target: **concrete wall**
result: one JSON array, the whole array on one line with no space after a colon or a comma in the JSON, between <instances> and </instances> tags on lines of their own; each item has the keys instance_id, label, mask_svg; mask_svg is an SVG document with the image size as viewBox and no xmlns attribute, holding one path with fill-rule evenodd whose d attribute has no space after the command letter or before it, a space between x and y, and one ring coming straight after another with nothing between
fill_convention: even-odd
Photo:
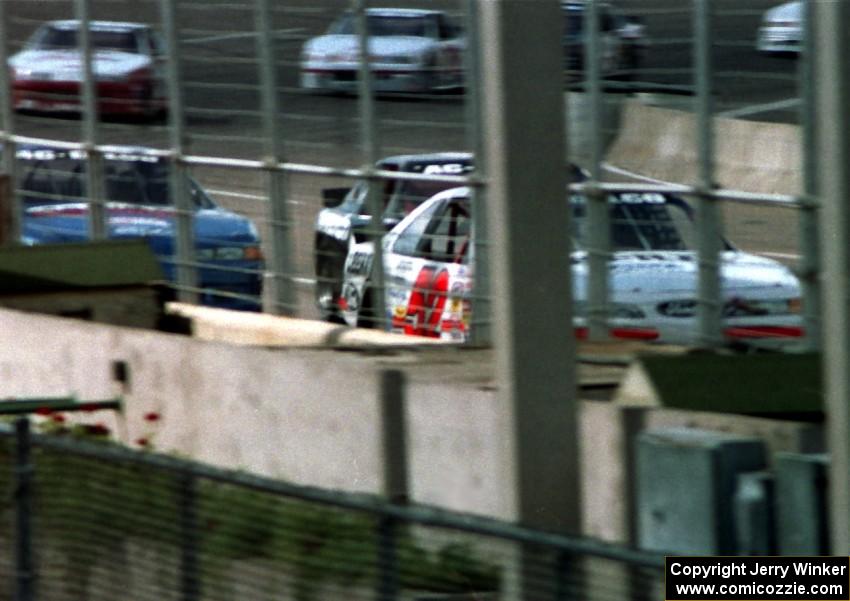
<instances>
[{"instance_id":1,"label":"concrete wall","mask_svg":"<svg viewBox=\"0 0 850 601\"><path fill-rule=\"evenodd\" d=\"M156 449L177 452L204 461L307 484L352 491L381 491L381 476L377 373L382 364L375 356L307 349L268 349L197 340L184 336L112 326L0 309L0 398L74 394L83 399L104 398L121 391L112 378L112 362L123 361L129 366L130 382L125 391L126 417L118 422L108 414L85 416L86 421L105 421L128 443L151 434ZM474 384L431 378L412 381L409 388L412 492L418 501L506 517L507 499L498 477L498 432L505 422L493 410L493 390L481 390ZM143 419L146 412L159 412L163 419L153 424ZM388 358L383 367L396 365Z\"/></svg>"},{"instance_id":2,"label":"concrete wall","mask_svg":"<svg viewBox=\"0 0 850 601\"><path fill-rule=\"evenodd\" d=\"M498 409L486 359L456 349L398 350L383 354L301 349L269 349L197 340L189 337L99 324L0 309L0 398L75 394L85 400L125 394L127 415L120 421L108 415L83 415L87 421L108 423L130 445L139 437L153 435L155 448L299 483L351 491L378 492L382 490L377 378L379 370L390 367L408 371L408 417L411 494L419 502L510 519L501 441L510 429L506 417ZM768 440L771 450L812 451L823 447L819 427L757 419L647 409L630 422L622 409L611 402L582 402L581 416L584 528L589 535L612 541L628 540L631 442L639 428L678 425L755 433ZM131 379L125 388L112 380L112 362L126 361ZM146 422L143 415L154 410L162 415L160 422Z\"/></svg>"},{"instance_id":3,"label":"concrete wall","mask_svg":"<svg viewBox=\"0 0 850 601\"><path fill-rule=\"evenodd\" d=\"M717 180L720 186L751 192L765 193L798 194L801 188L801 149L799 128L793 125L715 118L715 155ZM622 106L621 129L606 159L612 164L648 176L677 183L692 183L697 181L696 129L694 113L647 105L639 99L627 99Z\"/></svg>"}]
</instances>

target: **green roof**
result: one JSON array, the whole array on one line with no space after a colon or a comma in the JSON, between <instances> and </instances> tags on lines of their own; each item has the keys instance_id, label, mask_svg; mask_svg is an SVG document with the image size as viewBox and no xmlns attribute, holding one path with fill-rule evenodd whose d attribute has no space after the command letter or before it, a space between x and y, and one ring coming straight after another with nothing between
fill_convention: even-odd
<instances>
[{"instance_id":1,"label":"green roof","mask_svg":"<svg viewBox=\"0 0 850 601\"><path fill-rule=\"evenodd\" d=\"M162 269L148 244L142 240L109 240L105 241L31 246L19 246L0 248L0 294L14 294L148 285L153 282L165 280Z\"/></svg>"}]
</instances>

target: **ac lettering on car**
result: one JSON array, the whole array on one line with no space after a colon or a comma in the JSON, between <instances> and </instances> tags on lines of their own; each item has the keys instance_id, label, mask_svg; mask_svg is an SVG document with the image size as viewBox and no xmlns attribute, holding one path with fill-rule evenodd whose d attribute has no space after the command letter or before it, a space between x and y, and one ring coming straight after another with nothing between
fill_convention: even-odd
<instances>
[{"instance_id":1,"label":"ac lettering on car","mask_svg":"<svg viewBox=\"0 0 850 601\"><path fill-rule=\"evenodd\" d=\"M422 172L423 174L446 175L461 175L467 171L469 167L460 163L447 163L443 164L434 164L425 166Z\"/></svg>"}]
</instances>

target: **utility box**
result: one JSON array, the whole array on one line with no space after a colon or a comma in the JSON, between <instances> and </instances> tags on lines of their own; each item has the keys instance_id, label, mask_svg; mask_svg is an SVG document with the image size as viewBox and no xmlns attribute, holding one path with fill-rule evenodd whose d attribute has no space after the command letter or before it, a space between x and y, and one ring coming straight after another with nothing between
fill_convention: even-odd
<instances>
[{"instance_id":1,"label":"utility box","mask_svg":"<svg viewBox=\"0 0 850 601\"><path fill-rule=\"evenodd\" d=\"M642 432L637 438L636 485L638 546L644 550L691 555L734 555L736 551L736 529L734 517L734 498L738 475L761 470L765 467L765 452L763 442L756 438L706 430L675 428Z\"/></svg>"},{"instance_id":2,"label":"utility box","mask_svg":"<svg viewBox=\"0 0 850 601\"><path fill-rule=\"evenodd\" d=\"M778 551L781 555L829 555L828 500L828 477L829 459L826 454L777 453L775 459L776 487L776 504Z\"/></svg>"}]
</instances>

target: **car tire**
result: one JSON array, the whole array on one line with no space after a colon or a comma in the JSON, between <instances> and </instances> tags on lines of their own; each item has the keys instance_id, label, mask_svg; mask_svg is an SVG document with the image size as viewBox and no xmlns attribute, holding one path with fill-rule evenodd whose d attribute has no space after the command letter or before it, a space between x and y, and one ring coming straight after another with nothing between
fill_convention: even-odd
<instances>
[{"instance_id":1,"label":"car tire","mask_svg":"<svg viewBox=\"0 0 850 601\"><path fill-rule=\"evenodd\" d=\"M378 328L377 318L375 310L374 298L371 287L367 287L363 296L357 318L357 328L375 329Z\"/></svg>"},{"instance_id":2,"label":"car tire","mask_svg":"<svg viewBox=\"0 0 850 601\"><path fill-rule=\"evenodd\" d=\"M315 247L316 271L315 300L322 319L332 323L344 323L336 304L341 295L343 275L346 253L343 246L336 241L331 241L328 237L318 236Z\"/></svg>"}]
</instances>

